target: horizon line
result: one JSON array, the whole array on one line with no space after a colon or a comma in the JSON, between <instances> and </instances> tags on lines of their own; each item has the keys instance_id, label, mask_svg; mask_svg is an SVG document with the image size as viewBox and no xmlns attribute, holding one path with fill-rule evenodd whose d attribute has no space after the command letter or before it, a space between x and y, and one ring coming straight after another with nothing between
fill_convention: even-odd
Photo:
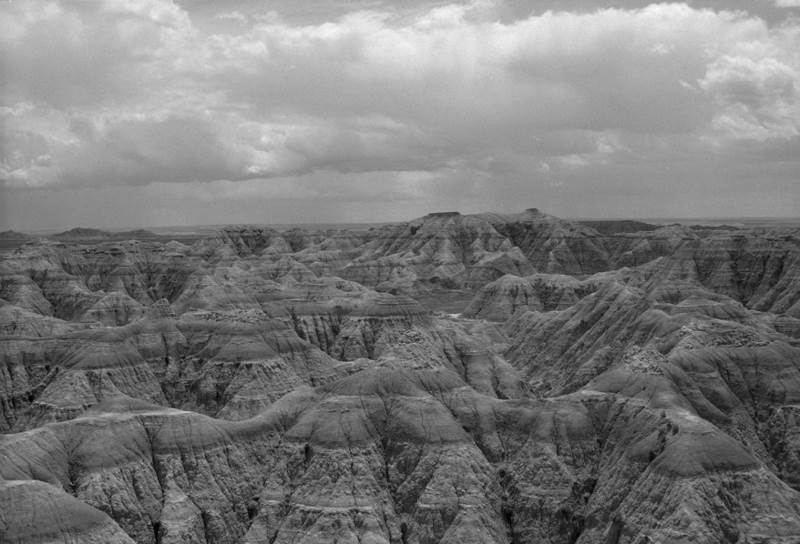
<instances>
[{"instance_id":1,"label":"horizon line","mask_svg":"<svg viewBox=\"0 0 800 544\"><path fill-rule=\"evenodd\" d=\"M158 225L130 225L113 227L81 225L19 230L12 225L0 232L17 232L21 234L40 235L44 236L63 233L76 229L90 229L116 233L134 230L206 228L223 227L236 225L249 226L292 226L315 225L384 225L410 222L434 214L443 212L431 212L425 215L403 220L381 221L327 221L267 222L237 222ZM791 222L800 221L800 215L794 216L732 216L672 217L668 216L656 217L634 217L630 216L612 217L560 216L538 210L544 214L563 220L579 222L590 221L632 221L661 223L666 222L682 223L687 222L709 221L720 222L724 221L741 222L763 221L770 222ZM512 215L526 211L531 208L518 212L497 212L489 211L469 213L456 212L463 216L476 215L487 213L502 215Z\"/></svg>"}]
</instances>

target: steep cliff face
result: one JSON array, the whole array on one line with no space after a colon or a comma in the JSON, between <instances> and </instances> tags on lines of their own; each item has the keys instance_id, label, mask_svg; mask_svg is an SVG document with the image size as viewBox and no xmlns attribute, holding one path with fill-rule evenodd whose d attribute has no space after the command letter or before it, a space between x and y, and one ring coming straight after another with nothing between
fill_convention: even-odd
<instances>
[{"instance_id":1,"label":"steep cliff face","mask_svg":"<svg viewBox=\"0 0 800 544\"><path fill-rule=\"evenodd\" d=\"M560 220L532 209L518 215L438 213L404 224L349 228L230 227L191 246L162 240L109 240L92 243L30 242L0 260L0 542L237 543L495 543L796 542L800 531L800 314L800 244L792 228L699 230L684 227L592 226ZM455 287L476 295L461 315L432 310L426 296Z\"/></svg>"}]
</instances>

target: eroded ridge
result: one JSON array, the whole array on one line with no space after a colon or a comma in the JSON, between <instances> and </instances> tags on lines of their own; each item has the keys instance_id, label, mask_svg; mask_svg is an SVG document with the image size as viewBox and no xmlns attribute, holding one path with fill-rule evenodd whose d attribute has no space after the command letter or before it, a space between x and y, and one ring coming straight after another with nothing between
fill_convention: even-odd
<instances>
[{"instance_id":1,"label":"eroded ridge","mask_svg":"<svg viewBox=\"0 0 800 544\"><path fill-rule=\"evenodd\" d=\"M517 215L436 213L406 223L360 228L290 228L232 226L192 243L162 239L146 231L111 236L80 228L51 240L30 239L0 259L0 540L4 542L245 543L488 543L799 542L800 527L800 232L790 227L712 229L627 222L586 224L558 219L533 208Z\"/></svg>"}]
</instances>

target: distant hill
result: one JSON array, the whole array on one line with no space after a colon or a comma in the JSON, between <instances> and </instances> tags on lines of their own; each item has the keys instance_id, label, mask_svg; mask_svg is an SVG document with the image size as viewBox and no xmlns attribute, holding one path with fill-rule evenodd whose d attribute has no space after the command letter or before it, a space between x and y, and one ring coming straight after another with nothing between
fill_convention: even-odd
<instances>
[{"instance_id":1,"label":"distant hill","mask_svg":"<svg viewBox=\"0 0 800 544\"><path fill-rule=\"evenodd\" d=\"M52 238L59 239L88 239L109 238L113 237L112 233L98 229L78 227L63 232L52 235Z\"/></svg>"},{"instance_id":2,"label":"distant hill","mask_svg":"<svg viewBox=\"0 0 800 544\"><path fill-rule=\"evenodd\" d=\"M151 231L144 229L137 229L135 230L126 231L122 232L112 233L112 236L115 238L134 239L159 237L159 235Z\"/></svg>"},{"instance_id":3,"label":"distant hill","mask_svg":"<svg viewBox=\"0 0 800 544\"><path fill-rule=\"evenodd\" d=\"M590 220L588 221L578 221L582 224L592 228L603 234L609 235L647 231L651 231L656 230L660 226L633 220Z\"/></svg>"},{"instance_id":4,"label":"distant hill","mask_svg":"<svg viewBox=\"0 0 800 544\"><path fill-rule=\"evenodd\" d=\"M118 232L111 232L99 229L91 228L78 227L50 236L58 240L122 240L152 238L159 238L159 236L151 231L144 229L140 229Z\"/></svg>"},{"instance_id":5,"label":"distant hill","mask_svg":"<svg viewBox=\"0 0 800 544\"><path fill-rule=\"evenodd\" d=\"M15 249L34 239L35 237L30 235L12 230L8 230L0 232L0 251L6 251Z\"/></svg>"},{"instance_id":6,"label":"distant hill","mask_svg":"<svg viewBox=\"0 0 800 544\"><path fill-rule=\"evenodd\" d=\"M33 237L27 234L12 230L8 230L0 232L0 240L21 240L32 239Z\"/></svg>"}]
</instances>

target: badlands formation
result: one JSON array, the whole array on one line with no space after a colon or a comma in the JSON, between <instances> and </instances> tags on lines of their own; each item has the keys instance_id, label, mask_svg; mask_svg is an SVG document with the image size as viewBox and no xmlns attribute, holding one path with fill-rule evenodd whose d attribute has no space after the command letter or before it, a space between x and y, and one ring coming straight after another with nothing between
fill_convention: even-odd
<instances>
[{"instance_id":1,"label":"badlands formation","mask_svg":"<svg viewBox=\"0 0 800 544\"><path fill-rule=\"evenodd\" d=\"M191 243L150 236L106 236L97 231L29 241L0 255L0 539L4 543L280 544L321 543L404 544L541 543L564 544L800 543L800 228L656 226L633 222L581 223L561 220L532 209L516 215L437 213L409 222L368 228L294 228L230 227Z\"/></svg>"}]
</instances>

